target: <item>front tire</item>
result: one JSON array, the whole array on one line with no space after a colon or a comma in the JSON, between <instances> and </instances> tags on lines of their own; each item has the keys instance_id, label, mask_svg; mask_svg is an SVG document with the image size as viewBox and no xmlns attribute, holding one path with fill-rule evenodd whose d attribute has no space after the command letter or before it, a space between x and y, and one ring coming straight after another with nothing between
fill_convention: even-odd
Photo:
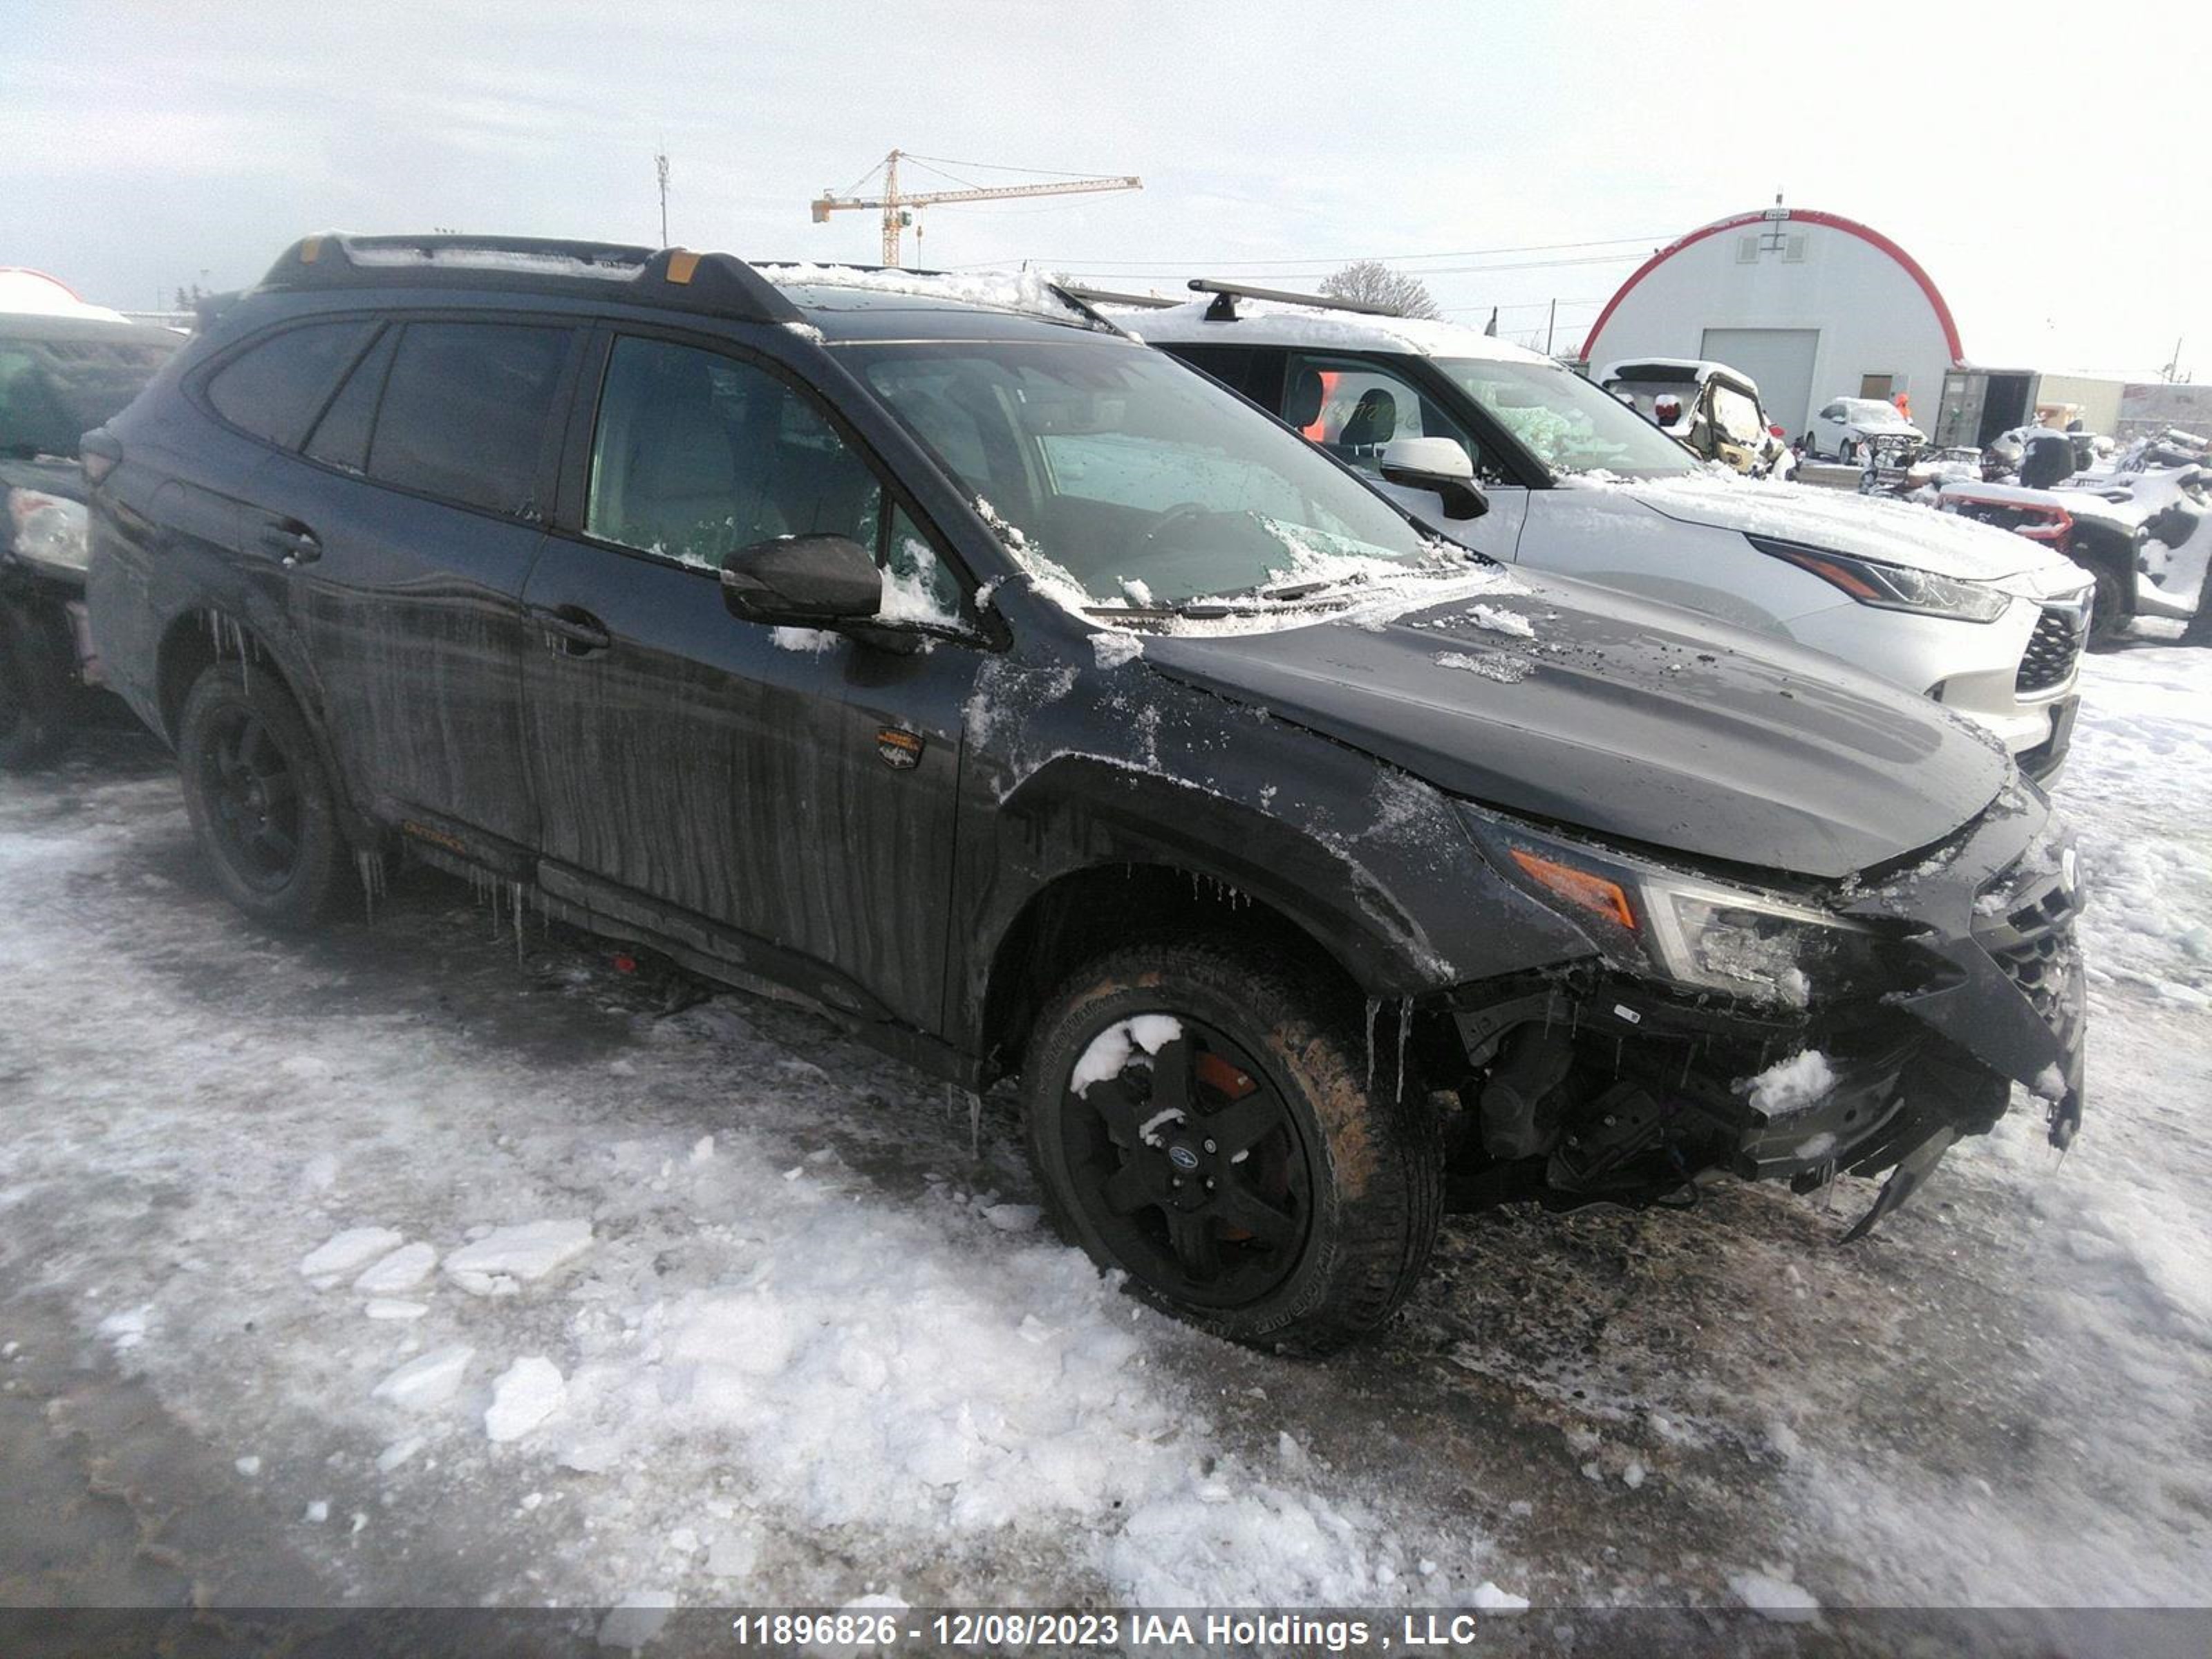
<instances>
[{"instance_id":1,"label":"front tire","mask_svg":"<svg viewBox=\"0 0 2212 1659\"><path fill-rule=\"evenodd\" d=\"M1379 1074L1391 1081L1370 1092L1367 1051L1342 1004L1314 978L1268 964L1224 940L1129 946L1101 957L1068 980L1047 1003L1034 1031L1024 1075L1028 1142L1048 1211L1060 1231L1152 1304L1230 1340L1322 1354L1376 1328L1397 1309L1427 1264L1441 1212L1443 1157L1431 1113L1418 1089L1395 1086L1395 1043Z\"/></svg>"},{"instance_id":2,"label":"front tire","mask_svg":"<svg viewBox=\"0 0 2212 1659\"><path fill-rule=\"evenodd\" d=\"M198 840L227 896L254 921L279 930L306 929L321 916L335 891L342 845L335 797L304 716L273 675L225 660L210 665L195 682L180 714L177 746L185 805Z\"/></svg>"}]
</instances>

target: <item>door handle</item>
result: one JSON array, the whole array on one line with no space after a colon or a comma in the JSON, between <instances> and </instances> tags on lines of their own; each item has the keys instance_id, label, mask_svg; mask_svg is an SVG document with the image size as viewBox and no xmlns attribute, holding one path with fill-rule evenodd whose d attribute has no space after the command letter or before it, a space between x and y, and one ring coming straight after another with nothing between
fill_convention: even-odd
<instances>
[{"instance_id":1,"label":"door handle","mask_svg":"<svg viewBox=\"0 0 2212 1659\"><path fill-rule=\"evenodd\" d=\"M288 568L314 562L321 557L322 549L319 540L307 526L292 520L265 526L258 533L258 543L262 550L276 559Z\"/></svg>"},{"instance_id":2,"label":"door handle","mask_svg":"<svg viewBox=\"0 0 2212 1659\"><path fill-rule=\"evenodd\" d=\"M556 608L532 607L530 613L545 635L549 644L568 655L586 655L606 650L611 645L611 636L605 626L589 612L575 606L563 606Z\"/></svg>"}]
</instances>

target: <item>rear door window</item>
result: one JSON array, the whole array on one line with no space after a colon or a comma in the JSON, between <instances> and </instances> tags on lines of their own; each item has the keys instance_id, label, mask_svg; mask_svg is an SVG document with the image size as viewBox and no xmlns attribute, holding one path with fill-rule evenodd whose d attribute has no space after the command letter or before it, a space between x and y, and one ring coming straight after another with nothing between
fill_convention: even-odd
<instances>
[{"instance_id":1,"label":"rear door window","mask_svg":"<svg viewBox=\"0 0 2212 1659\"><path fill-rule=\"evenodd\" d=\"M296 448L374 325L371 320L356 319L310 324L287 329L253 345L219 369L206 384L205 397L222 419L246 432L289 449Z\"/></svg>"},{"instance_id":2,"label":"rear door window","mask_svg":"<svg viewBox=\"0 0 2212 1659\"><path fill-rule=\"evenodd\" d=\"M367 471L376 480L467 506L526 520L542 517L541 482L547 475L553 416L574 334L568 328L523 324L420 322L407 324L394 351L374 421Z\"/></svg>"}]
</instances>

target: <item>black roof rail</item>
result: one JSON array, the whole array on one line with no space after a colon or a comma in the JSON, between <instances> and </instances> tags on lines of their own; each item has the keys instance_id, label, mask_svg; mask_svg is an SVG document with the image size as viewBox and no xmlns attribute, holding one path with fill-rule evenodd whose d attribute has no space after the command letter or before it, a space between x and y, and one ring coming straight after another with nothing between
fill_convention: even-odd
<instances>
[{"instance_id":1,"label":"black roof rail","mask_svg":"<svg viewBox=\"0 0 2212 1659\"><path fill-rule=\"evenodd\" d=\"M1207 321L1237 321L1234 301L1237 297L1319 308L1399 318L1404 313L1397 307L1376 303L1194 278L1187 284L1193 291L1212 294L1217 296L1204 315Z\"/></svg>"},{"instance_id":2,"label":"black roof rail","mask_svg":"<svg viewBox=\"0 0 2212 1659\"><path fill-rule=\"evenodd\" d=\"M363 236L331 233L303 238L284 252L261 282L262 289L291 291L369 287L458 287L594 295L629 303L767 323L802 321L802 313L788 297L743 260L725 253L552 239L468 234Z\"/></svg>"},{"instance_id":3,"label":"black roof rail","mask_svg":"<svg viewBox=\"0 0 2212 1659\"><path fill-rule=\"evenodd\" d=\"M1168 308L1184 302L1158 295L1139 295L1086 286L1065 285L1064 291L1075 298L1091 303L1146 308Z\"/></svg>"}]
</instances>

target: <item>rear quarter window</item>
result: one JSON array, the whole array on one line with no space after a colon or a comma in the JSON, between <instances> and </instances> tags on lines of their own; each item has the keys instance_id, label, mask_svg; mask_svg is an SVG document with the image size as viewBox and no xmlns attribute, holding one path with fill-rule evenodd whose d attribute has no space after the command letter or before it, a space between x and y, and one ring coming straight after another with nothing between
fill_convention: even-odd
<instances>
[{"instance_id":1,"label":"rear quarter window","mask_svg":"<svg viewBox=\"0 0 2212 1659\"><path fill-rule=\"evenodd\" d=\"M304 325L283 331L252 345L217 370L206 383L204 395L217 414L231 425L287 449L297 448L343 373L368 338L374 324L365 319Z\"/></svg>"}]
</instances>

